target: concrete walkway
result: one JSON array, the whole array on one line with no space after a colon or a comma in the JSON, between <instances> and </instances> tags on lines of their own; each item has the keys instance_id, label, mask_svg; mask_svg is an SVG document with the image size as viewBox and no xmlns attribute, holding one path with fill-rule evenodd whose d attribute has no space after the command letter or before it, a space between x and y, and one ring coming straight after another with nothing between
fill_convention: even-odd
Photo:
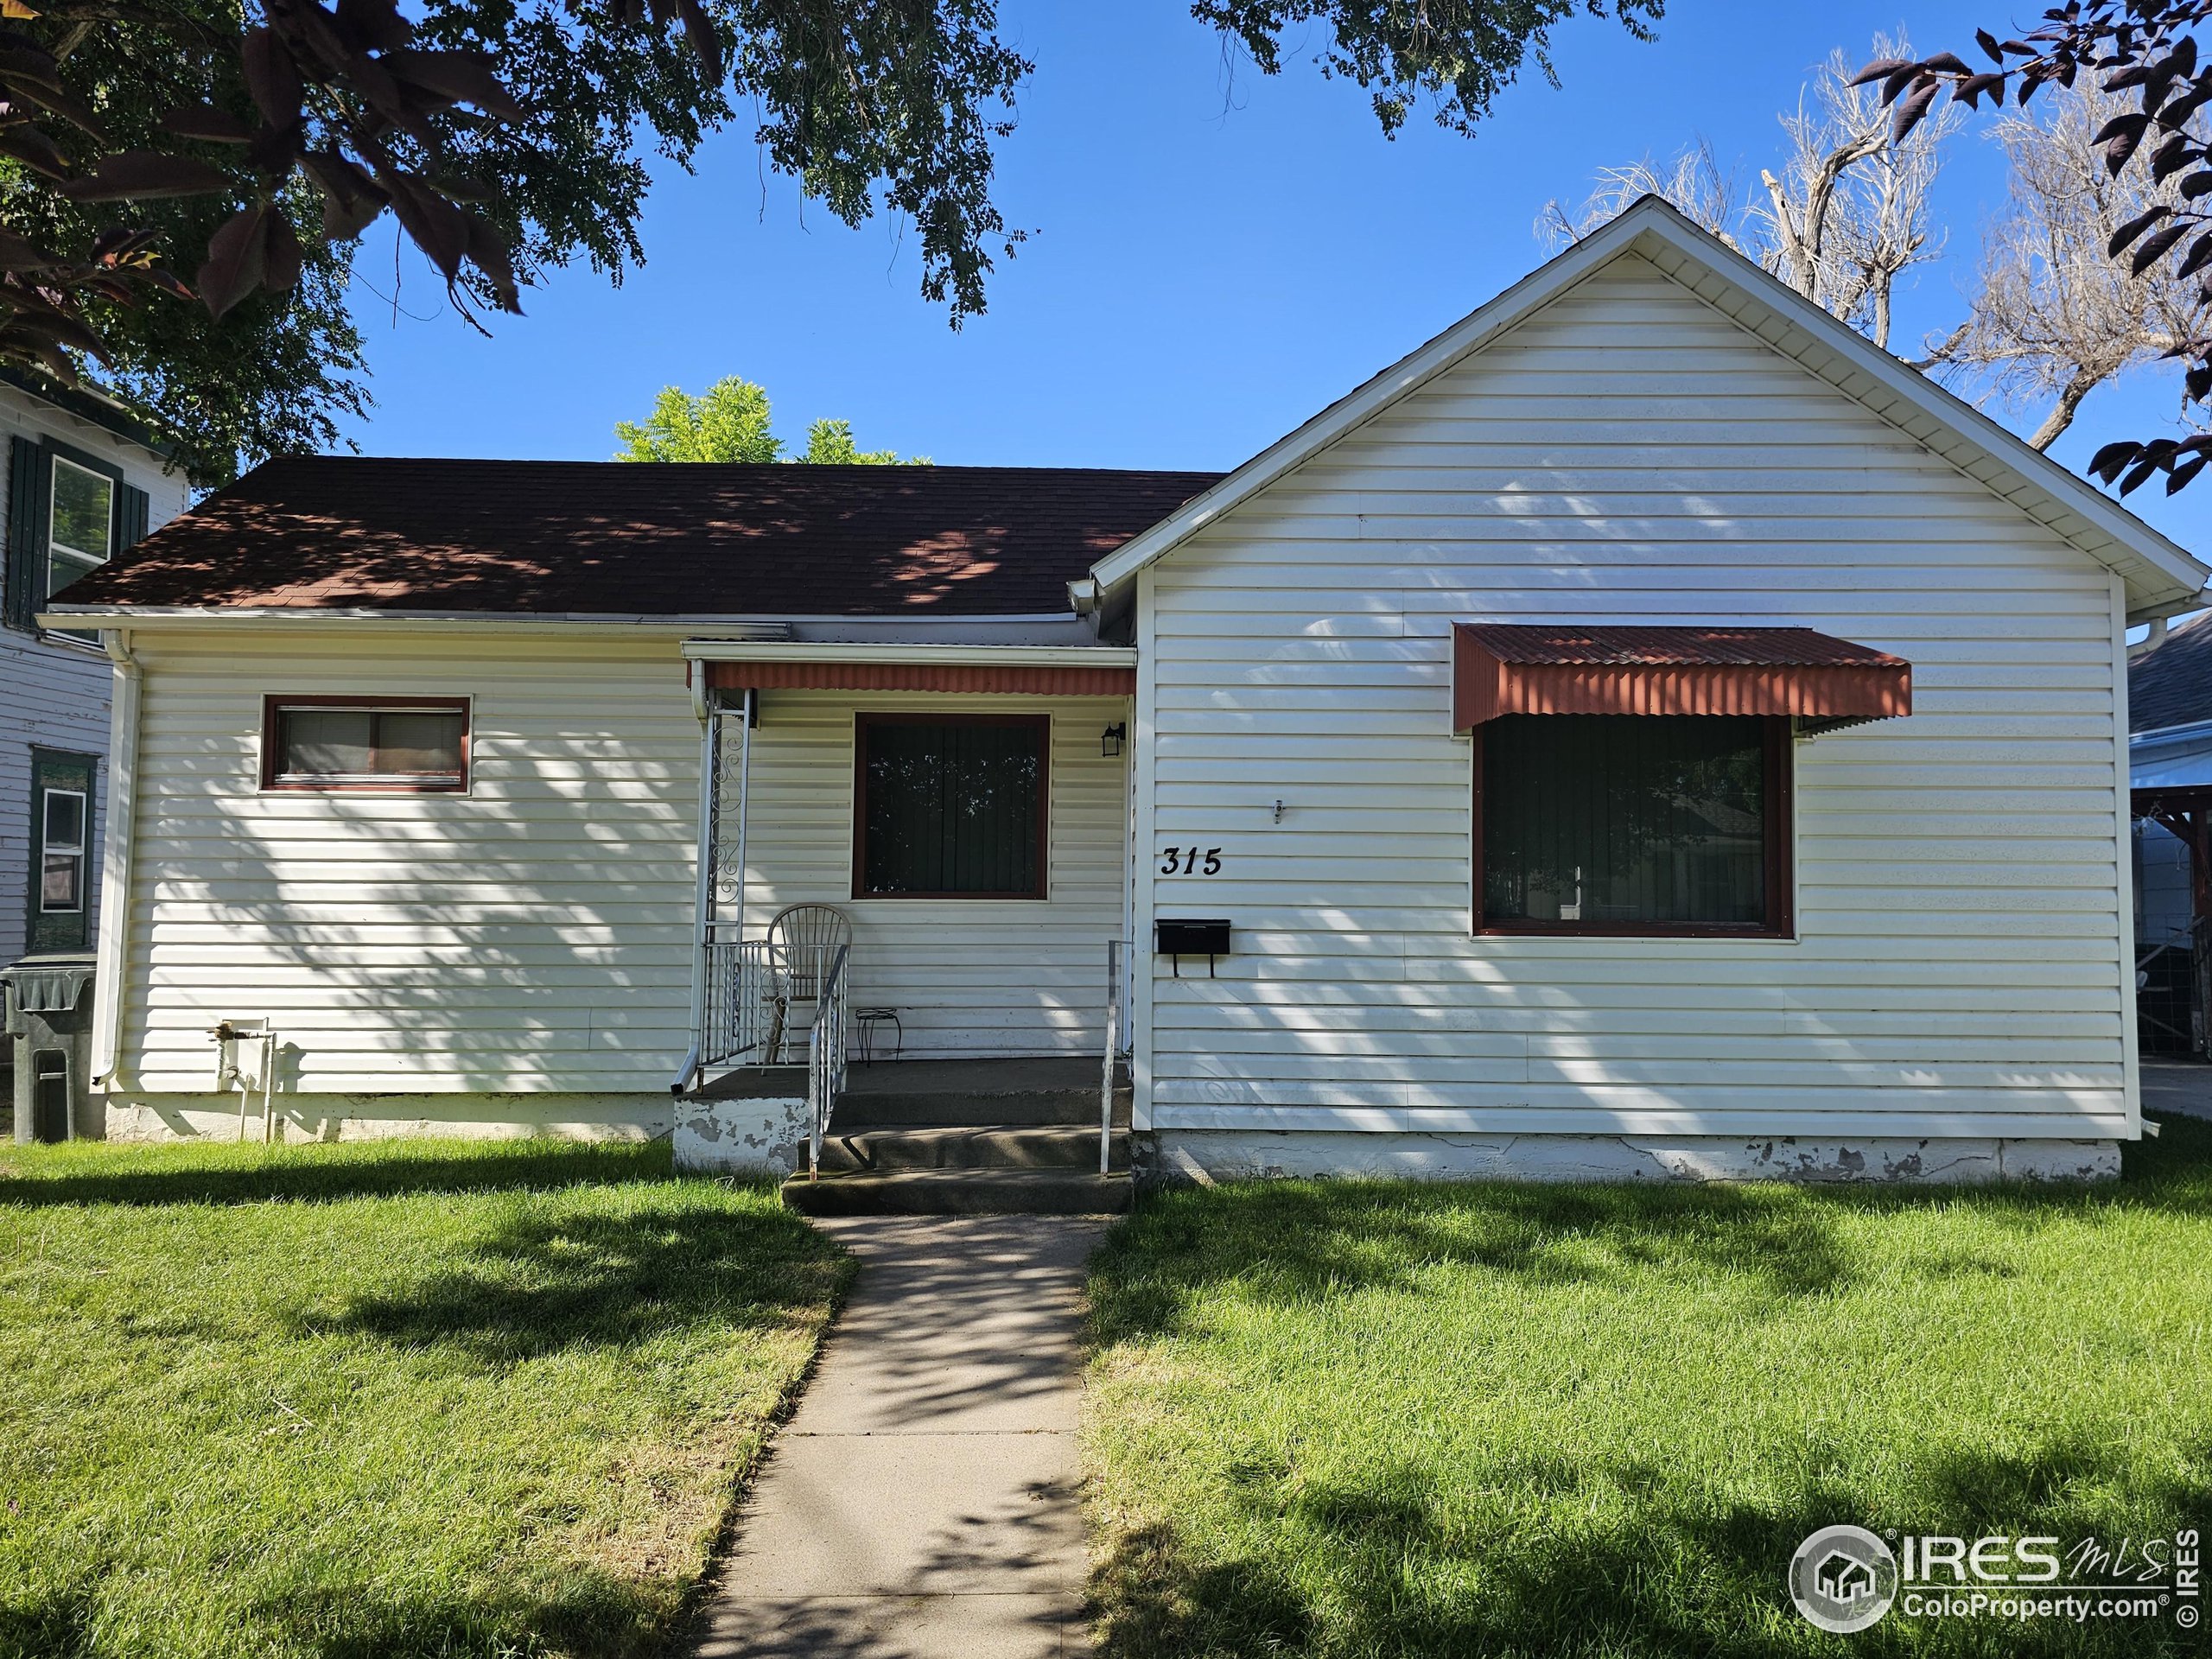
<instances>
[{"instance_id":1,"label":"concrete walkway","mask_svg":"<svg viewBox=\"0 0 2212 1659\"><path fill-rule=\"evenodd\" d=\"M1087 1559L1078 1491L1081 1267L1105 1226L1088 1217L853 1217L817 1223L861 1257L862 1268L797 1414L779 1434L739 1519L736 1546L712 1595L700 1659L809 1655L828 1659L1053 1659L1090 1650L1081 1606Z\"/></svg>"}]
</instances>

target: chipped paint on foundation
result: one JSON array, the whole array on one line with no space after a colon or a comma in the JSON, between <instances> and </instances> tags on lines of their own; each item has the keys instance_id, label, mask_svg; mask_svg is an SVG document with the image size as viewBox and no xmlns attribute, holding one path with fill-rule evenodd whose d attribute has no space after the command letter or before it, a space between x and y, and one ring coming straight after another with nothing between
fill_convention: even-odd
<instances>
[{"instance_id":1,"label":"chipped paint on foundation","mask_svg":"<svg viewBox=\"0 0 2212 1659\"><path fill-rule=\"evenodd\" d=\"M1807 1183L1985 1184L2009 1180L2108 1180L2120 1173L2120 1145L2114 1141L2036 1141L1993 1138L1819 1140L1794 1138L1362 1134L1299 1131L1172 1130L1137 1135L1136 1167L1141 1184L1159 1185L1271 1178L1336 1177L1452 1180L1672 1182L1777 1180Z\"/></svg>"},{"instance_id":2,"label":"chipped paint on foundation","mask_svg":"<svg viewBox=\"0 0 2212 1659\"><path fill-rule=\"evenodd\" d=\"M802 1097L688 1098L677 1102L672 1156L678 1170L703 1173L764 1173L780 1177L792 1173L800 1160L808 1122L808 1103Z\"/></svg>"}]
</instances>

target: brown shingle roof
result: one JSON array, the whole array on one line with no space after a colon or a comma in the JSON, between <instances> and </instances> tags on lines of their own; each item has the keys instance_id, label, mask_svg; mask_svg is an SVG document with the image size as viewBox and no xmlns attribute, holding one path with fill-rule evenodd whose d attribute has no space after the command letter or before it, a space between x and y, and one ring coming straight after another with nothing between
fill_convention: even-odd
<instances>
[{"instance_id":1,"label":"brown shingle roof","mask_svg":"<svg viewBox=\"0 0 2212 1659\"><path fill-rule=\"evenodd\" d=\"M56 597L67 605L321 608L601 614L1022 614L1065 612L1066 587L1099 557L1217 480L1218 474L1043 468L682 465L312 457L271 460Z\"/></svg>"}]
</instances>

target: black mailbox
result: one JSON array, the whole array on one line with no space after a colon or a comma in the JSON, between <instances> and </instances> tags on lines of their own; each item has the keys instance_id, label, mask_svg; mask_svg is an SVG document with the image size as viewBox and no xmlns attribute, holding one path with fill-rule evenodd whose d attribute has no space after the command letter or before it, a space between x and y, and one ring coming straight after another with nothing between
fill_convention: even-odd
<instances>
[{"instance_id":1,"label":"black mailbox","mask_svg":"<svg viewBox=\"0 0 2212 1659\"><path fill-rule=\"evenodd\" d=\"M1214 957L1231 953L1231 923L1226 918L1159 918L1155 919L1155 951L1178 959L1176 970L1179 975L1179 958L1185 956L1207 956L1211 975Z\"/></svg>"}]
</instances>

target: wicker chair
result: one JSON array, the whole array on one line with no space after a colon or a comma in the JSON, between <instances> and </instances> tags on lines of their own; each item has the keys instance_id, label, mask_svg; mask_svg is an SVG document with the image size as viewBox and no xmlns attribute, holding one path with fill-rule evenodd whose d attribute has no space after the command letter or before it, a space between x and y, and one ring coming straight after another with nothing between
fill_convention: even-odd
<instances>
[{"instance_id":1,"label":"wicker chair","mask_svg":"<svg viewBox=\"0 0 2212 1659\"><path fill-rule=\"evenodd\" d=\"M839 949L849 945L852 934L850 918L836 906L804 902L785 907L772 918L766 932L774 975L771 993L772 1022L766 1049L768 1064L778 1064L793 1008L810 1009Z\"/></svg>"}]
</instances>

